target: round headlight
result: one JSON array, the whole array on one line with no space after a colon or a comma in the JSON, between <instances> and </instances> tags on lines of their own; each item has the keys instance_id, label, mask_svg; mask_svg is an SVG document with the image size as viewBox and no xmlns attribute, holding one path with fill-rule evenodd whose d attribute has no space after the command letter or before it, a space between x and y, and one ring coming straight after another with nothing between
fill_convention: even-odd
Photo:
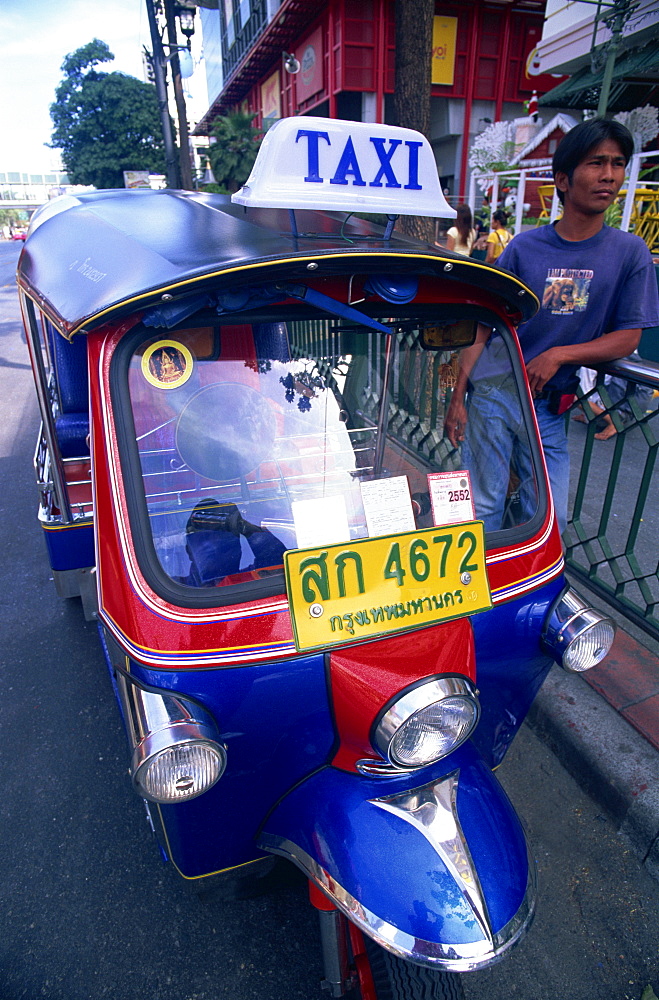
<instances>
[{"instance_id":1,"label":"round headlight","mask_svg":"<svg viewBox=\"0 0 659 1000\"><path fill-rule=\"evenodd\" d=\"M568 644L563 654L562 663L565 669L576 672L584 671L594 666L602 660L608 653L614 640L615 632L615 625L610 620L603 620L591 625L572 639Z\"/></svg>"},{"instance_id":2,"label":"round headlight","mask_svg":"<svg viewBox=\"0 0 659 1000\"><path fill-rule=\"evenodd\" d=\"M425 766L444 757L467 739L478 722L480 711L474 687L466 677L436 679L419 685L403 693L386 711L376 726L373 741L379 751L398 767L413 768Z\"/></svg>"},{"instance_id":3,"label":"round headlight","mask_svg":"<svg viewBox=\"0 0 659 1000\"><path fill-rule=\"evenodd\" d=\"M596 665L607 655L614 641L616 627L614 621L593 608L572 589L568 588L560 596L550 611L542 638L543 646L565 670L576 672L582 672Z\"/></svg>"},{"instance_id":4,"label":"round headlight","mask_svg":"<svg viewBox=\"0 0 659 1000\"><path fill-rule=\"evenodd\" d=\"M475 702L466 698L448 698L443 701L429 706L414 714L407 722L403 723L391 742L389 750L390 759L402 766L420 766L443 757L461 743L473 728L477 711Z\"/></svg>"},{"instance_id":5,"label":"round headlight","mask_svg":"<svg viewBox=\"0 0 659 1000\"><path fill-rule=\"evenodd\" d=\"M191 799L207 791L222 776L226 763L226 755L224 750L219 744L200 742L178 743L162 750L147 758L135 774L134 780L140 794L153 801L164 803L173 803Z\"/></svg>"}]
</instances>

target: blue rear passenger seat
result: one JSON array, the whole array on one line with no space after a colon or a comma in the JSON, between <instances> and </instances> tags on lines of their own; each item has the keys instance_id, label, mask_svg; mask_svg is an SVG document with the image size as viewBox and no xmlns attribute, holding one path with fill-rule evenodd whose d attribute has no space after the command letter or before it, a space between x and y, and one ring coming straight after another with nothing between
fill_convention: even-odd
<instances>
[{"instance_id":1,"label":"blue rear passenger seat","mask_svg":"<svg viewBox=\"0 0 659 1000\"><path fill-rule=\"evenodd\" d=\"M52 360L55 371L60 413L55 423L57 437L62 457L67 458L89 456L89 449L87 439L89 432L88 376L87 361L87 341L85 336L76 336L70 343L48 323L48 334Z\"/></svg>"}]
</instances>

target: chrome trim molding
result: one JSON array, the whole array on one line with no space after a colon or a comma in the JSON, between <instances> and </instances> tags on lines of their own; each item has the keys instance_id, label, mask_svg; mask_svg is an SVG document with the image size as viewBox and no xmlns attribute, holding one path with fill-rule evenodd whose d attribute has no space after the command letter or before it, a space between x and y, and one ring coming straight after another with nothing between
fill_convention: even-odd
<instances>
[{"instance_id":1,"label":"chrome trim molding","mask_svg":"<svg viewBox=\"0 0 659 1000\"><path fill-rule=\"evenodd\" d=\"M655 364L639 357L636 359L624 358L613 361L606 362L603 368L607 374L611 374L629 380L634 381L649 380L655 383L655 387L659 389L659 382L656 364Z\"/></svg>"},{"instance_id":2,"label":"chrome trim molding","mask_svg":"<svg viewBox=\"0 0 659 1000\"><path fill-rule=\"evenodd\" d=\"M258 847L290 859L327 894L344 914L381 946L403 959L428 967L453 972L466 972L484 968L497 962L521 939L530 926L535 912L536 886L535 870L532 859L528 857L528 875L525 895L517 912L507 925L497 932L492 932L477 875L455 813L455 801L459 774L454 772L445 778L397 796L371 801L414 825L436 849L471 909L482 936L478 941L462 944L453 944L419 939L407 934L369 910L345 889L332 875L295 843L285 838L265 833L260 835Z\"/></svg>"},{"instance_id":3,"label":"chrome trim molding","mask_svg":"<svg viewBox=\"0 0 659 1000\"><path fill-rule=\"evenodd\" d=\"M26 339L35 382L35 386L42 422L40 432L40 439L35 457L42 465L42 469L47 469L48 488L52 490L60 513L60 521L64 524L72 523L73 518L66 486L63 462L57 439L54 412L54 385L47 369L46 358L48 354L47 338L43 336L37 316L43 314L39 305L35 305L23 292L19 290L19 297L26 330Z\"/></svg>"},{"instance_id":4,"label":"chrome trim molding","mask_svg":"<svg viewBox=\"0 0 659 1000\"><path fill-rule=\"evenodd\" d=\"M52 575L58 596L65 599L80 596L86 621L95 621L98 617L98 602L96 580L96 567L89 567L67 570L52 570Z\"/></svg>"},{"instance_id":5,"label":"chrome trim molding","mask_svg":"<svg viewBox=\"0 0 659 1000\"><path fill-rule=\"evenodd\" d=\"M354 763L358 772L369 777L387 778L412 774L420 769L420 766L408 767L403 767L390 762L373 758L363 758Z\"/></svg>"},{"instance_id":6,"label":"chrome trim molding","mask_svg":"<svg viewBox=\"0 0 659 1000\"><path fill-rule=\"evenodd\" d=\"M559 599L549 614L542 637L542 642L545 648L562 668L571 672L580 672L565 664L565 654L569 645L595 625L609 623L615 635L616 627L615 622L608 616L601 613L588 604L577 592L569 588ZM582 670L591 669L585 666Z\"/></svg>"},{"instance_id":7,"label":"chrome trim molding","mask_svg":"<svg viewBox=\"0 0 659 1000\"><path fill-rule=\"evenodd\" d=\"M369 800L376 806L395 815L414 826L427 840L439 856L466 899L485 939L493 941L493 934L482 889L458 818L456 802L459 774L458 769L437 781L433 781L419 788L390 796Z\"/></svg>"}]
</instances>

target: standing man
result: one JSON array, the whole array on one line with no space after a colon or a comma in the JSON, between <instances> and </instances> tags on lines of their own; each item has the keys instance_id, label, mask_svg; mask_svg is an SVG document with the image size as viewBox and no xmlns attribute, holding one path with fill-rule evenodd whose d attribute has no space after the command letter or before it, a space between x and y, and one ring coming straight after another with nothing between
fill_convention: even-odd
<instances>
[{"instance_id":1,"label":"standing man","mask_svg":"<svg viewBox=\"0 0 659 1000\"><path fill-rule=\"evenodd\" d=\"M562 397L574 392L577 369L626 357L637 348L643 328L659 325L659 305L654 267L648 248L641 238L604 225L604 213L618 195L633 148L632 134L618 122L596 117L573 128L562 140L553 157L552 170L563 213L559 221L516 236L500 257L497 265L519 276L535 293L542 304L537 314L519 327L518 333L540 430L560 531L566 528L569 472L565 419L560 413ZM490 473L482 462L476 462L482 482L474 482L477 513L494 530L504 504L499 499L518 442L514 427L495 429L490 422L487 442L482 442L483 423L478 419L478 392L471 393L466 407L464 401L473 368L487 344L490 331L481 327L475 346L467 351L446 419L446 433L455 447L465 440L464 455L488 448Z\"/></svg>"}]
</instances>

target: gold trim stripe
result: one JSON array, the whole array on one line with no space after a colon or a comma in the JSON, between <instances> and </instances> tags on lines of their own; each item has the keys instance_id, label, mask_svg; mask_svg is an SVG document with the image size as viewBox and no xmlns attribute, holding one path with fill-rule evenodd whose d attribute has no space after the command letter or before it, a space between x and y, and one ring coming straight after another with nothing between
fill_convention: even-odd
<instances>
[{"instance_id":1,"label":"gold trim stripe","mask_svg":"<svg viewBox=\"0 0 659 1000\"><path fill-rule=\"evenodd\" d=\"M455 265L483 270L491 273L492 267L468 258L457 261L442 256L425 253L406 253L374 250L369 252L316 253L309 256L288 258L275 258L267 261L253 262L210 272L173 282L119 301L88 317L72 329L66 336L70 339L76 334L84 331L85 326L128 305L137 303L172 290L184 288L222 276L287 264L311 262L317 263L322 260L351 259L369 259L375 256L398 259L444 260ZM515 276L506 272L505 277L534 299L539 309L540 303L534 293ZM27 295L46 313L45 302L36 298L38 293L22 283L19 275L19 284ZM491 293L498 297L505 298L498 293Z\"/></svg>"}]
</instances>

